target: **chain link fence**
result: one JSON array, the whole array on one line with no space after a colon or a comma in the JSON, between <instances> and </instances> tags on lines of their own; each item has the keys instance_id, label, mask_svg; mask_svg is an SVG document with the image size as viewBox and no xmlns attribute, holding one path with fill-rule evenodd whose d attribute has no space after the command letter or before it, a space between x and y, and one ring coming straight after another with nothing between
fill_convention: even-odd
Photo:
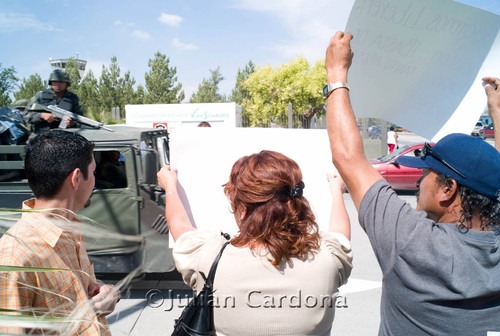
<instances>
[{"instance_id":1,"label":"chain link fence","mask_svg":"<svg viewBox=\"0 0 500 336\"><path fill-rule=\"evenodd\" d=\"M291 128L314 129L326 129L326 118L325 111L322 107L316 108L316 110L321 110L321 113L315 113L311 116L309 111L303 114L292 112L291 106L289 106L289 111L285 111L276 117L272 120L266 123L262 123L251 127L251 124L248 115L244 115L242 119L242 127L280 128Z\"/></svg>"}]
</instances>

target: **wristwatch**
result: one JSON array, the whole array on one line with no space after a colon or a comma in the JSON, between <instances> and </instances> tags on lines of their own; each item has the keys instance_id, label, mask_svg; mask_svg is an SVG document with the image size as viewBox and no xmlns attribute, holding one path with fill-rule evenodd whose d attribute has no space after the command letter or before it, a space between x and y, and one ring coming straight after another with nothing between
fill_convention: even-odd
<instances>
[{"instance_id":1,"label":"wristwatch","mask_svg":"<svg viewBox=\"0 0 500 336\"><path fill-rule=\"evenodd\" d=\"M347 82L336 82L338 83L329 84L325 85L323 89L323 95L324 99L327 99L331 93L335 90L339 88L345 88L349 91L350 90L349 86Z\"/></svg>"}]
</instances>

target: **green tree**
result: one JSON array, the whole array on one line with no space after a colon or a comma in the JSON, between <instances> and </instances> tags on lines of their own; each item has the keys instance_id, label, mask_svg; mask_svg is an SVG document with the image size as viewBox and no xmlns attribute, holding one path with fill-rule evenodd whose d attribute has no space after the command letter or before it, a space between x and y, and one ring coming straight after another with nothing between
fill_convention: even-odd
<instances>
[{"instance_id":1,"label":"green tree","mask_svg":"<svg viewBox=\"0 0 500 336\"><path fill-rule=\"evenodd\" d=\"M10 105L12 101L11 102L10 94L14 89L18 80L19 79L15 76L16 72L15 68L13 66L8 68L3 68L0 62L0 107L6 105Z\"/></svg>"},{"instance_id":2,"label":"green tree","mask_svg":"<svg viewBox=\"0 0 500 336\"><path fill-rule=\"evenodd\" d=\"M82 105L86 115L96 120L105 121L100 117L101 111L99 105L99 98L98 81L91 70L88 70L87 74L80 83L78 89L78 95L81 101Z\"/></svg>"},{"instance_id":3,"label":"green tree","mask_svg":"<svg viewBox=\"0 0 500 336\"><path fill-rule=\"evenodd\" d=\"M238 73L237 73L235 86L229 99L229 100L241 105L244 99L249 99L250 97L247 89L243 88L243 83L247 80L250 75L255 72L255 66L250 59L247 65L242 69L238 68Z\"/></svg>"},{"instance_id":4,"label":"green tree","mask_svg":"<svg viewBox=\"0 0 500 336\"><path fill-rule=\"evenodd\" d=\"M157 104L180 103L185 97L184 91L182 89L182 84L177 84L176 67L169 67L170 59L160 52L156 52L153 59L149 59L148 66L151 69L145 75L146 88L147 92L145 95L145 103L152 104Z\"/></svg>"},{"instance_id":5,"label":"green tree","mask_svg":"<svg viewBox=\"0 0 500 336\"><path fill-rule=\"evenodd\" d=\"M144 86L140 85L138 85L138 86L135 93L135 102L134 100L133 104L144 104L146 100L145 101L146 92Z\"/></svg>"},{"instance_id":6,"label":"green tree","mask_svg":"<svg viewBox=\"0 0 500 336\"><path fill-rule=\"evenodd\" d=\"M125 104L131 103L135 100L133 86L135 83L135 79L131 76L129 71L125 72L124 77L121 77L121 71L115 56L111 57L111 63L108 68L103 65L101 76L99 80L99 101L101 109L103 110L107 118L111 113L111 109L114 107L119 107L123 114Z\"/></svg>"},{"instance_id":7,"label":"green tree","mask_svg":"<svg viewBox=\"0 0 500 336\"><path fill-rule=\"evenodd\" d=\"M120 80L121 91L122 93L120 105L121 112L123 116L125 111L124 106L127 104L132 104L136 102L136 93L134 89L135 81L135 80L131 75L129 71L128 70Z\"/></svg>"},{"instance_id":8,"label":"green tree","mask_svg":"<svg viewBox=\"0 0 500 336\"><path fill-rule=\"evenodd\" d=\"M255 72L255 66L250 59L246 66L242 69L238 68L238 73L237 73L235 86L229 99L229 100L241 105L242 109L242 115L244 122L242 123L246 126L247 122L246 122L249 118L244 101L251 99L248 90L244 88L243 83L248 79L251 74Z\"/></svg>"},{"instance_id":9,"label":"green tree","mask_svg":"<svg viewBox=\"0 0 500 336\"><path fill-rule=\"evenodd\" d=\"M199 84L197 92L193 93L189 101L191 103L213 103L224 102L227 100L225 96L218 93L218 85L224 78L220 72L220 67L214 70L210 70L211 75L209 79L203 79L201 84Z\"/></svg>"},{"instance_id":10,"label":"green tree","mask_svg":"<svg viewBox=\"0 0 500 336\"><path fill-rule=\"evenodd\" d=\"M249 98L244 98L243 101L251 126L266 126L272 122L285 125L283 116L287 114L287 106L290 101L293 105L293 113L299 116L303 123L303 127L308 128L309 122L314 115L324 113L324 101L322 95L322 89L326 75L324 67L324 61L319 61L311 68L306 58L298 57L297 59L281 65L275 68L268 66L256 69L243 84L243 88L248 92Z\"/></svg>"},{"instance_id":11,"label":"green tree","mask_svg":"<svg viewBox=\"0 0 500 336\"><path fill-rule=\"evenodd\" d=\"M37 72L36 74L32 75L27 79L23 78L21 85L19 85L19 91L15 92L14 96L16 100L25 99L31 99L35 94L44 89L44 84L40 76Z\"/></svg>"},{"instance_id":12,"label":"green tree","mask_svg":"<svg viewBox=\"0 0 500 336\"><path fill-rule=\"evenodd\" d=\"M75 59L74 58L70 58L67 63L65 69L65 70L69 75L71 83L71 85L68 89L68 91L74 92L75 94L79 95L79 86L81 78L80 73L78 69L78 65Z\"/></svg>"}]
</instances>

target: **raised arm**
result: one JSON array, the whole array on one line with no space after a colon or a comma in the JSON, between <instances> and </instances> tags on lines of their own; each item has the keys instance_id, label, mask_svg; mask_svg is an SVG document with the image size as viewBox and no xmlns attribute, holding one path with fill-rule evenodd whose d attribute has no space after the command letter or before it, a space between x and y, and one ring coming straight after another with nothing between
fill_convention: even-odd
<instances>
[{"instance_id":1,"label":"raised arm","mask_svg":"<svg viewBox=\"0 0 500 336\"><path fill-rule=\"evenodd\" d=\"M177 169L171 169L170 166L165 166L157 174L159 184L165 191L165 215L169 230L175 242L183 233L196 229L192 224L177 192Z\"/></svg>"},{"instance_id":2,"label":"raised arm","mask_svg":"<svg viewBox=\"0 0 500 336\"><path fill-rule=\"evenodd\" d=\"M346 188L345 183L339 175L327 174L327 179L329 183L330 190L332 198L331 210L329 224L329 232L336 232L344 234L350 241L351 235L351 230L349 217L344 203L343 194Z\"/></svg>"},{"instance_id":3,"label":"raised arm","mask_svg":"<svg viewBox=\"0 0 500 336\"><path fill-rule=\"evenodd\" d=\"M500 137L497 133L499 132L498 128L500 125L500 88L499 90L500 83L500 79L493 77L485 77L481 79L486 83L485 88L487 95L487 101L489 114L492 119L495 131L495 147L500 153Z\"/></svg>"},{"instance_id":4,"label":"raised arm","mask_svg":"<svg viewBox=\"0 0 500 336\"><path fill-rule=\"evenodd\" d=\"M327 99L327 127L332 155L332 160L347 186L357 209L364 195L372 184L383 177L371 166L365 155L362 141L351 105L348 90L344 88L340 88L333 91ZM347 74L353 58L353 52L349 46L353 35L337 32L331 39L326 54L325 65L327 73L327 84L342 82L347 82Z\"/></svg>"}]
</instances>

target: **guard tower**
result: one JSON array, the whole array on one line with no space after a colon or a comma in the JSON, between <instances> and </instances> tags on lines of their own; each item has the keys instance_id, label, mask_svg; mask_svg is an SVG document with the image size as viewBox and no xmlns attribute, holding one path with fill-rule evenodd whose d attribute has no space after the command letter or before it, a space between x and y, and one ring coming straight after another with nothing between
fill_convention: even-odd
<instances>
[{"instance_id":1,"label":"guard tower","mask_svg":"<svg viewBox=\"0 0 500 336\"><path fill-rule=\"evenodd\" d=\"M60 69L65 70L66 68L67 63L69 62L71 58L57 59L55 59L49 58L49 62L53 70L54 69ZM87 62L86 60L82 60L78 58L78 52L77 55L76 59L74 59L77 63L78 71L79 69L80 78L83 78L84 70L85 72Z\"/></svg>"}]
</instances>

